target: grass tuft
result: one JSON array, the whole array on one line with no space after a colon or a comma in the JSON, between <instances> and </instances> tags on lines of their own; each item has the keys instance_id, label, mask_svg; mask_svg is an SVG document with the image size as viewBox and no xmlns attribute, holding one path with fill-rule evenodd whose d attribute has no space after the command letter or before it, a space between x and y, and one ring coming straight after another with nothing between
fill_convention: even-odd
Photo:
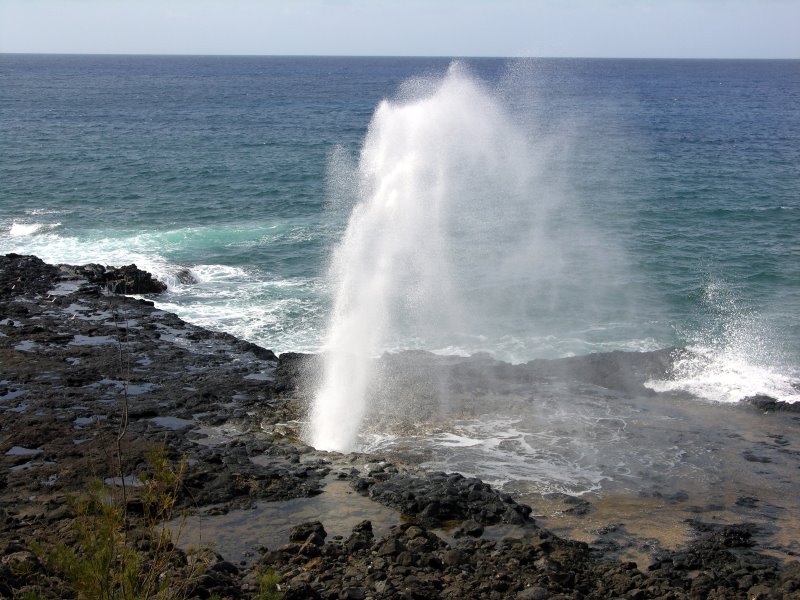
<instances>
[{"instance_id":1,"label":"grass tuft","mask_svg":"<svg viewBox=\"0 0 800 600\"><path fill-rule=\"evenodd\" d=\"M161 524L172 519L186 464L185 459L174 465L169 461L163 448L158 448L148 454L148 474L142 477L144 483L140 498L144 516L132 520L126 512L127 504L113 488L106 487L101 480L94 480L88 493L72 501L75 515L71 525L72 540L55 544L48 548L39 547L37 551L52 568L62 573L79 600L184 600L206 568L208 563L197 559L189 561L184 553L177 548L177 537Z\"/></svg>"}]
</instances>

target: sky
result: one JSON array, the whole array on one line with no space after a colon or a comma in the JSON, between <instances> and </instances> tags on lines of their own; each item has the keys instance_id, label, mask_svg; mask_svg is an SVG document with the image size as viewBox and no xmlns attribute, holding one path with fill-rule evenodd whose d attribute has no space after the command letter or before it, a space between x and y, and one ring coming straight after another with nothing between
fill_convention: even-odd
<instances>
[{"instance_id":1,"label":"sky","mask_svg":"<svg viewBox=\"0 0 800 600\"><path fill-rule=\"evenodd\" d=\"M334 55L593 57L688 58L800 58L800 0L0 0L0 52L150 54Z\"/></svg>"}]
</instances>

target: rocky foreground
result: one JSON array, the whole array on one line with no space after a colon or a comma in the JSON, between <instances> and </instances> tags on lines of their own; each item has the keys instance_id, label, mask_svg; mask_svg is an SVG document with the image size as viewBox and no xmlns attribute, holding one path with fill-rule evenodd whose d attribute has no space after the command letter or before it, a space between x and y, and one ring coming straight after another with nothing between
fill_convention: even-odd
<instances>
[{"instance_id":1,"label":"rocky foreground","mask_svg":"<svg viewBox=\"0 0 800 600\"><path fill-rule=\"evenodd\" d=\"M353 492L397 511L403 518L380 534L370 521L361 521L347 536L327 536L325 521L298 521L282 545L261 548L250 560L234 562L207 549L194 556L172 547L159 580L182 582L164 586L164 597L217 598L727 598L800 598L800 562L782 563L759 552L749 524L718 526L699 524L697 541L681 551L662 553L647 570L615 561L583 543L561 539L535 525L529 508L478 480L447 473L430 473L372 456L319 453L297 438L297 423L306 408L295 392L298 378L313 360L293 353L277 357L270 351L225 334L209 332L155 308L151 302L120 294L157 294L162 286L137 268L51 266L34 257L7 255L0 262L0 597L72 598L80 595L65 569L49 558L48 547L82 548L75 524L93 479L101 482L125 508L126 541L149 569L155 568L152 538L139 534L145 514L147 482L152 480L152 451L159 448L172 466L182 463L175 505L194 515L209 515L321 494L329 481L347 481ZM510 536L498 540L484 533L494 524L513 526ZM267 590L264 573L272 578Z\"/></svg>"}]
</instances>

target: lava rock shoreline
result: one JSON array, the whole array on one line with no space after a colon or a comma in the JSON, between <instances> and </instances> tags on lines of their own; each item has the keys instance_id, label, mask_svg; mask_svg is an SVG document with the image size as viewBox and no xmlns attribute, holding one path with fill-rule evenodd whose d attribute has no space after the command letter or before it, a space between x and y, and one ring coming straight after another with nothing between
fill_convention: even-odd
<instances>
[{"instance_id":1,"label":"lava rock shoreline","mask_svg":"<svg viewBox=\"0 0 800 600\"><path fill-rule=\"evenodd\" d=\"M369 520L360 523L346 539L328 539L324 522L297 522L284 546L263 549L250 564L235 564L216 554L188 597L250 598L258 595L257 573L267 567L282 577L281 590L285 598L800 598L800 562L782 564L758 551L748 524L719 526L697 523L698 540L685 550L662 553L646 571L614 560L583 543L564 540L536 526L529 508L478 480L447 473L427 473L411 465L393 464L378 456L330 454L313 450L298 439L298 423L305 411L304 399L296 393L298 378L313 367L314 358L295 354L280 355L224 333L210 332L155 308L152 302L115 293L158 293L151 276L133 267L47 265L34 256L0 256L0 597L14 598L28 591L46 598L74 597L63 577L34 551L37 543L64 535L75 516L69 499L86 491L93 477L118 486L121 474L134 490L150 449L162 446L171 459L188 458L179 503L194 513L210 514L321 493L330 477L347 480L356 492L401 512L406 522L377 537ZM485 538L483 528L499 523L516 526L514 535L498 540ZM612 369L603 373L606 383L628 386L626 373ZM125 419L120 466L111 451ZM449 542L433 530L446 525L453 528ZM524 385L531 373L512 376L515 385ZM661 365L658 355L641 368Z\"/></svg>"}]
</instances>

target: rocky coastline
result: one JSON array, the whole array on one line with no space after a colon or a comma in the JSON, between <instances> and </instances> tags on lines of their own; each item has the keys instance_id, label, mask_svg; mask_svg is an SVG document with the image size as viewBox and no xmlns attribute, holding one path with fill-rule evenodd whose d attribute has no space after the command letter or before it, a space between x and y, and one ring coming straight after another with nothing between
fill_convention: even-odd
<instances>
[{"instance_id":1,"label":"rocky coastline","mask_svg":"<svg viewBox=\"0 0 800 600\"><path fill-rule=\"evenodd\" d=\"M0 597L76 598L68 578L43 557L43 544L73 543L71 525L76 518L75 497L85 493L94 479L111 488L125 487L126 511L135 517L150 452L159 447L172 462L186 461L176 502L192 516L205 517L318 496L334 481L348 485L347 493L394 510L398 520L382 527L366 518L344 535L328 535L333 524L322 518L297 518L280 544L265 544L242 560L213 552L213 538L203 572L184 591L189 598L265 598L259 588L259 573L275 574L277 598L516 598L521 599L594 598L800 598L800 563L774 559L755 544L753 524L718 525L697 521L695 541L683 549L662 553L646 568L620 561L585 543L563 539L538 526L528 506L478 480L453 473L427 472L393 457L320 453L300 441L298 428L306 407L297 383L314 364L315 357L289 353L279 356L254 344L188 324L144 299L123 294L158 294L164 286L134 266L123 267L48 265L33 256L5 255L0 262ZM625 388L636 384L611 361L600 373L600 384ZM515 386L558 367L543 363L523 372L498 364ZM664 368L665 353L655 354L633 369ZM179 576L190 559L180 550L171 568ZM762 397L753 401L759 409L781 410ZM467 377L470 365L466 363L448 367ZM504 535L489 535L499 525Z\"/></svg>"}]
</instances>

